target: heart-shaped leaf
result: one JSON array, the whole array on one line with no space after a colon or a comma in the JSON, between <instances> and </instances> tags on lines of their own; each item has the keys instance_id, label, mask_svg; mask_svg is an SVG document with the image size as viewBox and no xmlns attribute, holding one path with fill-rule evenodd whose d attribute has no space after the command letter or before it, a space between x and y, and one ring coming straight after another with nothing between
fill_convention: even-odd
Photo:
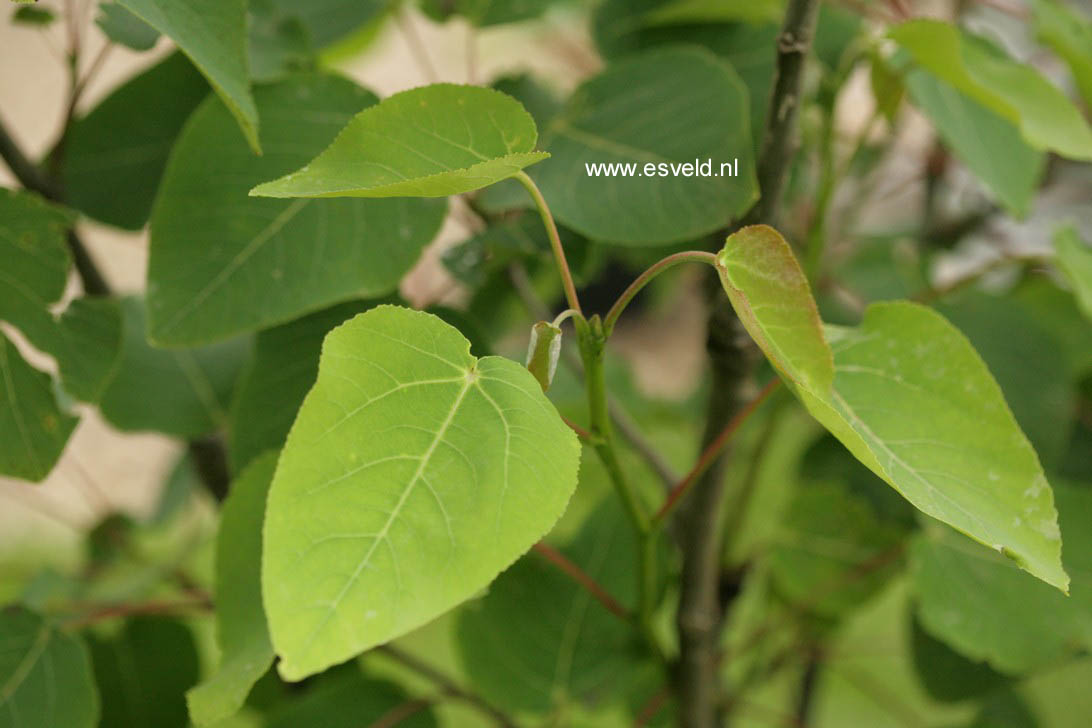
<instances>
[{"instance_id":1,"label":"heart-shaped leaf","mask_svg":"<svg viewBox=\"0 0 1092 728\"><path fill-rule=\"evenodd\" d=\"M380 306L356 317L331 332L325 340L316 384L305 400L283 450L269 495L264 534L261 588L281 675L295 681L412 630L478 592L551 528L562 513L575 487L580 446L530 373L517 363L493 356L475 359L460 332L432 315L392 306Z\"/></svg>"},{"instance_id":2,"label":"heart-shaped leaf","mask_svg":"<svg viewBox=\"0 0 1092 728\"><path fill-rule=\"evenodd\" d=\"M515 175L525 167L546 158L548 154L533 151L538 137L533 119L517 101L497 91L480 87L437 84L401 92L356 115L324 152L298 171L253 188L251 195L273 197L442 197L475 190Z\"/></svg>"},{"instance_id":3,"label":"heart-shaped leaf","mask_svg":"<svg viewBox=\"0 0 1092 728\"><path fill-rule=\"evenodd\" d=\"M783 237L769 227L746 228L732 237L716 260L724 285L743 324L809 411L859 459L919 509L1000 552L1047 583L1065 591L1069 580L1060 561L1061 544L1051 490L1034 450L1016 422L995 380L965 337L937 312L909 302L875 304L868 308L860 328L826 327L824 341L804 274ZM829 344L833 353L833 385L824 350Z\"/></svg>"}]
</instances>

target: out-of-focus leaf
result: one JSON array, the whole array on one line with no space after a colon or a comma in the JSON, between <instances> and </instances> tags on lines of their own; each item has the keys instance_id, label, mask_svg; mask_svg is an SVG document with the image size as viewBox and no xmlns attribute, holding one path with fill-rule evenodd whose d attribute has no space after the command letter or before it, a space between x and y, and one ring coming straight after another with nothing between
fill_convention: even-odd
<instances>
[{"instance_id":1,"label":"out-of-focus leaf","mask_svg":"<svg viewBox=\"0 0 1092 728\"><path fill-rule=\"evenodd\" d=\"M99 15L95 21L104 34L112 41L135 51L147 51L154 47L160 36L159 31L147 24L125 7L115 2L109 2L99 5Z\"/></svg>"},{"instance_id":2,"label":"out-of-focus leaf","mask_svg":"<svg viewBox=\"0 0 1092 728\"><path fill-rule=\"evenodd\" d=\"M1066 545L1063 559L1073 578L1069 597L1029 578L1009 561L941 526L931 528L917 538L911 549L911 563L918 602L918 614L925 629L970 658L984 660L1000 672L1015 673L1047 665L1092 643L1092 528L1092 490L1062 484L1054 486Z\"/></svg>"},{"instance_id":3,"label":"out-of-focus leaf","mask_svg":"<svg viewBox=\"0 0 1092 728\"><path fill-rule=\"evenodd\" d=\"M188 117L208 92L208 87L201 75L181 53L175 53L124 83L90 112L72 124L65 141L62 172L67 203L97 220L126 229L139 229L146 223L171 147Z\"/></svg>"},{"instance_id":4,"label":"out-of-focus leaf","mask_svg":"<svg viewBox=\"0 0 1092 728\"><path fill-rule=\"evenodd\" d=\"M741 21L755 23L780 20L782 10L783 0L670 0L657 8L647 11L642 19L647 26L680 24Z\"/></svg>"},{"instance_id":5,"label":"out-of-focus leaf","mask_svg":"<svg viewBox=\"0 0 1092 728\"><path fill-rule=\"evenodd\" d=\"M1014 123L973 99L939 77L925 71L915 70L908 73L905 78L913 102L933 123L939 135L955 154L978 178L995 198L1015 215L1021 217L1027 214L1045 168L1047 154L1028 145Z\"/></svg>"},{"instance_id":6,"label":"out-of-focus leaf","mask_svg":"<svg viewBox=\"0 0 1092 728\"><path fill-rule=\"evenodd\" d=\"M196 349L165 350L151 347L145 340L144 304L138 297L124 300L122 306L124 325L122 354L115 373L101 398L100 405L103 414L114 426L126 431L151 430L188 438L218 430L227 423L227 411L232 389L246 356L248 340L240 338Z\"/></svg>"},{"instance_id":7,"label":"out-of-focus leaf","mask_svg":"<svg viewBox=\"0 0 1092 728\"><path fill-rule=\"evenodd\" d=\"M29 5L23 5L16 8L12 14L11 19L13 23L18 24L36 27L47 27L53 23L56 18L55 14L51 9Z\"/></svg>"},{"instance_id":8,"label":"out-of-focus leaf","mask_svg":"<svg viewBox=\"0 0 1092 728\"><path fill-rule=\"evenodd\" d=\"M1083 242L1075 229L1071 226L1059 230L1054 237L1054 246L1058 265L1063 270L1072 286L1074 294L1081 309L1089 319L1092 319L1092 246Z\"/></svg>"},{"instance_id":9,"label":"out-of-focus leaf","mask_svg":"<svg viewBox=\"0 0 1092 728\"><path fill-rule=\"evenodd\" d=\"M231 406L230 455L234 469L240 470L263 451L282 447L301 403L314 382L318 371L319 356L323 338L335 327L372 306L371 302L351 301L260 332L255 336L252 354L240 377Z\"/></svg>"},{"instance_id":10,"label":"out-of-focus leaf","mask_svg":"<svg viewBox=\"0 0 1092 728\"><path fill-rule=\"evenodd\" d=\"M4 385L0 391L0 473L14 477L38 482L50 473L78 420L59 408L49 376L33 369L24 361L15 347L4 335L0 333L0 372Z\"/></svg>"},{"instance_id":11,"label":"out-of-focus leaf","mask_svg":"<svg viewBox=\"0 0 1092 728\"><path fill-rule=\"evenodd\" d=\"M154 726L158 728L185 728L189 725L184 693L198 678L198 661L193 636L188 627L172 619L141 616L127 620L119 633L110 637L88 636L95 676L101 698L103 716L98 728L132 728L136 726Z\"/></svg>"},{"instance_id":12,"label":"out-of-focus leaf","mask_svg":"<svg viewBox=\"0 0 1092 728\"><path fill-rule=\"evenodd\" d=\"M274 656L261 599L260 573L262 534L266 497L277 462L277 452L272 452L259 457L233 482L222 510L216 546L216 603L217 637L221 652L220 664L215 674L186 693L191 719L198 725L210 725L237 713L254 684L271 666Z\"/></svg>"},{"instance_id":13,"label":"out-of-focus leaf","mask_svg":"<svg viewBox=\"0 0 1092 728\"><path fill-rule=\"evenodd\" d=\"M194 113L174 148L152 216L148 281L149 335L153 341L171 346L205 343L243 332L282 323L342 301L391 293L441 226L445 202L426 200L276 200L247 197L247 192L254 184L294 169L319 153L356 112L375 103L376 96L342 77L323 74L303 74L257 89L256 99L264 120L262 134L267 154L257 158L231 139L232 120L222 105L211 97Z\"/></svg>"},{"instance_id":14,"label":"out-of-focus leaf","mask_svg":"<svg viewBox=\"0 0 1092 728\"><path fill-rule=\"evenodd\" d=\"M872 57L870 65L870 86L876 103L877 109L889 122L893 122L899 107L905 94L905 86L902 76L895 71L883 57L877 54Z\"/></svg>"},{"instance_id":15,"label":"out-of-focus leaf","mask_svg":"<svg viewBox=\"0 0 1092 728\"><path fill-rule=\"evenodd\" d=\"M749 125L747 91L733 69L712 54L699 48L668 48L617 61L578 88L563 111L543 133L543 147L554 157L531 172L560 222L593 239L632 245L649 245L688 240L723 227L749 207L757 195ZM587 166L602 164L633 165L632 175L596 173ZM705 113L691 113L699 102ZM696 164L708 165L704 172L695 168ZM722 164L739 166L727 168L721 177ZM687 163L691 176L681 173Z\"/></svg>"},{"instance_id":16,"label":"out-of-focus leaf","mask_svg":"<svg viewBox=\"0 0 1092 728\"><path fill-rule=\"evenodd\" d=\"M0 611L0 634L2 638L0 653L0 725L4 728L92 728L98 725L99 703L87 649L79 637L62 631L46 622L43 618L19 607L10 607Z\"/></svg>"},{"instance_id":17,"label":"out-of-focus leaf","mask_svg":"<svg viewBox=\"0 0 1092 728\"><path fill-rule=\"evenodd\" d=\"M453 15L458 15L463 17L474 25L480 27L530 20L540 16L553 4L560 0L422 0L422 10L433 18L441 21L446 20Z\"/></svg>"},{"instance_id":18,"label":"out-of-focus leaf","mask_svg":"<svg viewBox=\"0 0 1092 728\"><path fill-rule=\"evenodd\" d=\"M184 4L169 0L116 0L119 4L158 31L171 38L205 76L237 121L248 143L255 153L261 153L258 132L258 113L250 88L246 51L246 0L188 0Z\"/></svg>"},{"instance_id":19,"label":"out-of-focus leaf","mask_svg":"<svg viewBox=\"0 0 1092 728\"><path fill-rule=\"evenodd\" d=\"M641 658L632 626L609 611L580 586L539 555L531 554L517 562L495 581L484 598L468 605L460 614L456 637L464 666L473 684L488 698L508 710L541 714L569 702L595 702L617 694ZM636 599L636 557L638 550L634 530L616 500L610 496L591 516L573 541L561 551L622 604L632 606Z\"/></svg>"},{"instance_id":20,"label":"out-of-focus leaf","mask_svg":"<svg viewBox=\"0 0 1092 728\"><path fill-rule=\"evenodd\" d=\"M265 728L300 728L307 726L326 728L358 728L377 725L399 710L405 710L409 699L398 687L386 681L369 679L355 667L351 667L328 680L321 679L315 688L303 695L269 711L264 724ZM436 728L436 721L431 708L425 703L421 703L397 722L398 728Z\"/></svg>"},{"instance_id":21,"label":"out-of-focus leaf","mask_svg":"<svg viewBox=\"0 0 1092 728\"><path fill-rule=\"evenodd\" d=\"M1036 31L1040 40L1050 47L1069 65L1085 103L1092 109L1092 19L1062 0L1035 0L1032 4Z\"/></svg>"},{"instance_id":22,"label":"out-of-focus leaf","mask_svg":"<svg viewBox=\"0 0 1092 728\"><path fill-rule=\"evenodd\" d=\"M959 702L980 697L1006 686L1010 678L997 672L986 663L970 660L930 634L914 618L911 638L913 658L919 679L932 698L945 702Z\"/></svg>"},{"instance_id":23,"label":"out-of-focus leaf","mask_svg":"<svg viewBox=\"0 0 1092 728\"><path fill-rule=\"evenodd\" d=\"M1066 362L1064 346L1053 331L1044 328L1040 317L1010 299L982 294L970 294L941 305L937 309L966 335L997 381L1018 423L1034 447L1047 471L1053 472L1065 448L1074 417L1075 383Z\"/></svg>"},{"instance_id":24,"label":"out-of-focus leaf","mask_svg":"<svg viewBox=\"0 0 1092 728\"><path fill-rule=\"evenodd\" d=\"M792 602L823 616L836 617L843 615L866 601L882 588L900 568L904 531L880 520L867 504L849 493L845 487L838 484L813 482L800 485L771 546L771 574L779 590Z\"/></svg>"},{"instance_id":25,"label":"out-of-focus leaf","mask_svg":"<svg viewBox=\"0 0 1092 728\"><path fill-rule=\"evenodd\" d=\"M983 38L965 33L951 23L920 19L908 21L892 29L889 35L911 54L918 65L1017 126L1025 140L1033 147L1080 160L1092 160L1092 129L1065 95L1030 66L1016 62Z\"/></svg>"}]
</instances>

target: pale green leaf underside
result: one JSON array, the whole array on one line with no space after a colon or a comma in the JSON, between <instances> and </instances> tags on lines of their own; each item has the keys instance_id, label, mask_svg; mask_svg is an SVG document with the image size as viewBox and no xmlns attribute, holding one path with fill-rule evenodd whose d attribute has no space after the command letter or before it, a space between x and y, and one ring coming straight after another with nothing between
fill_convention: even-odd
<instances>
[{"instance_id":1,"label":"pale green leaf underside","mask_svg":"<svg viewBox=\"0 0 1092 728\"><path fill-rule=\"evenodd\" d=\"M1002 553L1039 578L1064 591L1069 581L1060 561L1061 544L1051 490L1035 452L1014 419L996 383L982 361L962 334L936 312L913 303L873 303L858 329L830 329L835 366L834 386L829 399L799 387L795 390L814 417L832 432L854 455L922 511Z\"/></svg>"},{"instance_id":2,"label":"pale green leaf underside","mask_svg":"<svg viewBox=\"0 0 1092 728\"><path fill-rule=\"evenodd\" d=\"M1006 672L1022 672L1054 664L1082 648L1092 648L1092 533L1087 526L1092 518L1092 490L1064 484L1055 484L1061 526L1065 534L1065 565L1073 574L1071 597L1063 595L1045 585L1031 580L1007 560L944 528L928 529L917 538L911 549L911 564L919 616L928 631L970 657L987 660L993 667Z\"/></svg>"},{"instance_id":3,"label":"pale green leaf underside","mask_svg":"<svg viewBox=\"0 0 1092 728\"><path fill-rule=\"evenodd\" d=\"M580 447L530 373L514 362L497 357L474 358L463 335L433 315L383 305L358 316L331 332L325 340L316 384L304 402L283 451L269 495L264 534L262 584L264 603L282 676L298 680L409 631L475 594L551 528L563 511L575 486Z\"/></svg>"},{"instance_id":4,"label":"pale green leaf underside","mask_svg":"<svg viewBox=\"0 0 1092 728\"><path fill-rule=\"evenodd\" d=\"M1092 160L1092 129L1065 95L1031 67L1012 60L991 49L980 39L964 34L952 24L931 20L912 20L891 30L889 35L911 54L917 64L1018 126L1023 136L1032 146L1076 159Z\"/></svg>"},{"instance_id":5,"label":"pale green leaf underside","mask_svg":"<svg viewBox=\"0 0 1092 728\"><path fill-rule=\"evenodd\" d=\"M91 728L98 723L99 703L87 649L79 638L59 631L38 616L19 608L11 608L0 613L0 728Z\"/></svg>"},{"instance_id":6,"label":"pale green leaf underside","mask_svg":"<svg viewBox=\"0 0 1092 728\"><path fill-rule=\"evenodd\" d=\"M1065 591L1069 580L1060 562L1061 545L1051 490L1035 452L1015 420L995 380L965 337L937 312L906 302L870 305L859 329L821 328L807 282L786 241L772 228L754 225L733 235L717 258L717 268L734 307L745 327L813 416L867 466L921 510L1001 552L1044 581Z\"/></svg>"},{"instance_id":7,"label":"pale green leaf underside","mask_svg":"<svg viewBox=\"0 0 1092 728\"><path fill-rule=\"evenodd\" d=\"M186 697L191 718L196 725L208 725L237 713L254 684L270 667L274 656L261 599L260 571L262 532L267 492L277 463L277 452L271 452L258 458L232 483L229 494L223 506L216 547L216 609L218 642L221 649L221 661L218 669L212 676L189 691Z\"/></svg>"},{"instance_id":8,"label":"pale green leaf underside","mask_svg":"<svg viewBox=\"0 0 1092 728\"><path fill-rule=\"evenodd\" d=\"M247 58L246 17L246 0L188 0L182 3L171 0L117 0L118 4L126 8L158 31L171 38L206 77L236 119L250 147L257 153L262 152L258 135L258 112L250 90Z\"/></svg>"},{"instance_id":9,"label":"pale green leaf underside","mask_svg":"<svg viewBox=\"0 0 1092 728\"><path fill-rule=\"evenodd\" d=\"M160 345L173 346L207 343L240 332L269 327L344 300L391 293L441 226L446 208L443 200L277 200L248 197L246 192L255 184L300 166L326 147L353 115L376 102L376 96L347 79L329 74L300 74L256 89L256 103L264 119L262 133L265 154L259 158L231 139L233 121L219 100L211 97L194 112L173 149L151 219L148 279L149 337Z\"/></svg>"},{"instance_id":10,"label":"pale green leaf underside","mask_svg":"<svg viewBox=\"0 0 1092 728\"><path fill-rule=\"evenodd\" d=\"M300 170L253 188L251 195L273 197L396 197L400 196L441 197L468 192L505 179L550 155L533 151L538 135L532 118L517 101L497 91L480 87L437 84L395 94L354 117L327 149Z\"/></svg>"},{"instance_id":11,"label":"pale green leaf underside","mask_svg":"<svg viewBox=\"0 0 1092 728\"><path fill-rule=\"evenodd\" d=\"M1072 287L1080 309L1088 318L1092 320L1092 247L1082 241L1074 227L1067 227L1058 231L1054 238L1054 246L1058 265L1066 275Z\"/></svg>"},{"instance_id":12,"label":"pale green leaf underside","mask_svg":"<svg viewBox=\"0 0 1092 728\"><path fill-rule=\"evenodd\" d=\"M731 235L716 260L716 267L726 292L746 329L781 373L813 392L829 392L834 377L832 356L823 334L822 325L809 285L787 241L774 229L764 224L744 228Z\"/></svg>"}]
</instances>

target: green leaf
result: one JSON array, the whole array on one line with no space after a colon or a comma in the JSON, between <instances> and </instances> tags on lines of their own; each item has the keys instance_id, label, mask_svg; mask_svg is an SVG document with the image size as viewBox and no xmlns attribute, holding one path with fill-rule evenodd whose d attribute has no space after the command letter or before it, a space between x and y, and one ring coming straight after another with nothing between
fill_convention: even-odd
<instances>
[{"instance_id":1,"label":"green leaf","mask_svg":"<svg viewBox=\"0 0 1092 728\"><path fill-rule=\"evenodd\" d=\"M529 341L526 362L526 366L540 384L544 392L548 390L553 380L561 350L562 340L562 331L559 327L549 322L541 321L534 324Z\"/></svg>"},{"instance_id":2,"label":"green leaf","mask_svg":"<svg viewBox=\"0 0 1092 728\"><path fill-rule=\"evenodd\" d=\"M104 34L112 41L133 50L140 51L147 51L154 47L160 36L159 31L150 26L125 7L115 2L104 3L99 6L100 14L95 21Z\"/></svg>"},{"instance_id":3,"label":"green leaf","mask_svg":"<svg viewBox=\"0 0 1092 728\"><path fill-rule=\"evenodd\" d=\"M258 131L258 112L250 90L247 61L246 18L246 0L191 0L181 3L170 0L116 0L120 4L158 31L171 38L205 76L236 119L250 147L257 153L261 153Z\"/></svg>"},{"instance_id":4,"label":"green leaf","mask_svg":"<svg viewBox=\"0 0 1092 728\"><path fill-rule=\"evenodd\" d=\"M45 329L52 318L47 311L48 307L61 298L66 284L71 261L66 242L67 231L76 219L72 212L53 205L32 193L0 188L0 257L4 262L0 272L0 318L22 328Z\"/></svg>"},{"instance_id":5,"label":"green leaf","mask_svg":"<svg viewBox=\"0 0 1092 728\"><path fill-rule=\"evenodd\" d=\"M913 619L912 650L916 670L922 684L933 698L945 702L960 702L994 692L1006 686L1008 678L992 669L989 665L983 662L969 660L941 641L936 639L923 628L918 620Z\"/></svg>"},{"instance_id":6,"label":"green leaf","mask_svg":"<svg viewBox=\"0 0 1092 728\"><path fill-rule=\"evenodd\" d=\"M607 610L590 593L539 555L531 554L514 564L491 585L485 597L468 605L459 613L456 640L469 681L488 699L507 711L543 713L559 706L616 693L622 681L640 661L640 645L632 626ZM595 510L570 544L560 550L621 603L632 606L636 600L638 546L633 529L615 498L608 492L607 499Z\"/></svg>"},{"instance_id":7,"label":"green leaf","mask_svg":"<svg viewBox=\"0 0 1092 728\"><path fill-rule=\"evenodd\" d=\"M331 329L370 307L371 302L351 301L258 333L255 337L251 357L239 379L231 407L230 454L233 467L238 471L265 450L282 448L301 403L315 381L323 338Z\"/></svg>"},{"instance_id":8,"label":"green leaf","mask_svg":"<svg viewBox=\"0 0 1092 728\"><path fill-rule=\"evenodd\" d=\"M14 24L20 24L35 27L49 27L57 17L51 9L25 5L15 9L10 18Z\"/></svg>"},{"instance_id":9,"label":"green leaf","mask_svg":"<svg viewBox=\"0 0 1092 728\"><path fill-rule=\"evenodd\" d=\"M952 24L933 20L911 20L896 27L888 34L912 55L918 65L1016 125L1027 142L1035 148L1052 151L1074 159L1092 160L1092 129L1065 95L1031 67L1012 60L983 38L964 33Z\"/></svg>"},{"instance_id":10,"label":"green leaf","mask_svg":"<svg viewBox=\"0 0 1092 728\"><path fill-rule=\"evenodd\" d=\"M295 0L271 0L271 4L283 13L299 18L314 45L319 48L324 48L354 33L362 26L375 20L390 8L390 0L309 0L305 4Z\"/></svg>"},{"instance_id":11,"label":"green leaf","mask_svg":"<svg viewBox=\"0 0 1092 728\"><path fill-rule=\"evenodd\" d=\"M1074 379L1067 364L1065 346L1059 334L1044 326L1044 317L1013 300L979 293L971 293L938 306L938 310L963 333L981 356L1003 392L1017 422L1034 447L1047 471L1054 472L1067 444L1075 415L1073 404L1076 394Z\"/></svg>"},{"instance_id":12,"label":"green leaf","mask_svg":"<svg viewBox=\"0 0 1092 728\"><path fill-rule=\"evenodd\" d=\"M1092 320L1092 247L1084 243L1074 227L1069 226L1059 230L1054 237L1054 247L1058 266L1062 269L1070 283L1081 311Z\"/></svg>"},{"instance_id":13,"label":"green leaf","mask_svg":"<svg viewBox=\"0 0 1092 728\"><path fill-rule=\"evenodd\" d=\"M865 602L881 589L901 567L900 558L904 533L901 529L880 521L868 505L842 485L834 483L806 483L798 489L780 528L770 544L771 574L780 592L791 601L823 616L838 617Z\"/></svg>"},{"instance_id":14,"label":"green leaf","mask_svg":"<svg viewBox=\"0 0 1092 728\"><path fill-rule=\"evenodd\" d=\"M70 303L55 322L47 341L39 345L56 359L64 389L79 400L90 403L98 403L120 360L123 334L121 307L116 299L97 298L77 298Z\"/></svg>"},{"instance_id":15,"label":"green leaf","mask_svg":"<svg viewBox=\"0 0 1092 728\"><path fill-rule=\"evenodd\" d=\"M592 239L637 245L657 244L691 239L725 226L748 208L757 197L746 87L731 68L709 52L696 48L665 48L618 61L577 89L563 112L551 122L543 137L543 145L553 158L533 174L557 219ZM719 175L722 164L738 163L738 177L720 176L671 176L671 164L682 174L682 165L710 161L709 172ZM642 176L589 176L587 163L632 163ZM645 165L652 164L656 176L644 176ZM692 113L699 104L704 111ZM658 176L662 168L669 176Z\"/></svg>"},{"instance_id":16,"label":"green leaf","mask_svg":"<svg viewBox=\"0 0 1092 728\"><path fill-rule=\"evenodd\" d=\"M872 56L870 64L870 85L876 104L877 110L887 119L889 123L893 123L904 96L906 88L903 77L889 65L889 61L877 54Z\"/></svg>"},{"instance_id":17,"label":"green leaf","mask_svg":"<svg viewBox=\"0 0 1092 728\"><path fill-rule=\"evenodd\" d=\"M938 313L909 302L871 304L859 328L826 327L826 338L833 350L834 376L831 388L829 360L805 277L786 242L775 230L757 225L733 235L716 261L723 282L742 323L810 412L860 460L919 509L1005 554L1032 574L1064 591L1069 580L1060 562L1061 545L1051 491L1035 451L1015 421L996 382L967 340Z\"/></svg>"},{"instance_id":18,"label":"green leaf","mask_svg":"<svg viewBox=\"0 0 1092 728\"><path fill-rule=\"evenodd\" d=\"M45 622L42 618L21 608L13 607L0 611L0 633L3 637L3 648L0 652L0 728L92 728L98 725L99 705L87 650L79 637L61 631Z\"/></svg>"},{"instance_id":19,"label":"green leaf","mask_svg":"<svg viewBox=\"0 0 1092 728\"><path fill-rule=\"evenodd\" d=\"M787 378L816 393L829 392L834 377L832 355L823 335L822 326L810 288L789 245L776 230L763 224L744 228L731 235L716 260L716 267L723 286L747 331L778 370Z\"/></svg>"},{"instance_id":20,"label":"green leaf","mask_svg":"<svg viewBox=\"0 0 1092 728\"><path fill-rule=\"evenodd\" d=\"M188 438L212 432L226 424L231 391L246 355L248 341L242 338L196 349L168 350L151 348L145 339L144 306L139 298L129 298L122 303L124 329L122 352L116 371L101 398L100 407L103 414L115 427L125 431L151 430Z\"/></svg>"},{"instance_id":21,"label":"green leaf","mask_svg":"<svg viewBox=\"0 0 1092 728\"><path fill-rule=\"evenodd\" d=\"M409 697L395 685L386 681L371 679L364 675L354 666L347 666L346 670L330 679L323 679L311 690L299 697L271 710L262 725L266 728L301 728L307 726L326 728L360 728L364 726L380 726L409 701ZM425 706L406 715L396 723L400 728L435 728L437 724L431 709Z\"/></svg>"},{"instance_id":22,"label":"green leaf","mask_svg":"<svg viewBox=\"0 0 1092 728\"><path fill-rule=\"evenodd\" d=\"M314 50L306 27L300 18L289 11L283 11L271 0L256 0L249 4L250 17L249 50L250 76L256 82L268 82L280 79L294 72L313 70L316 65Z\"/></svg>"},{"instance_id":23,"label":"green leaf","mask_svg":"<svg viewBox=\"0 0 1092 728\"><path fill-rule=\"evenodd\" d=\"M186 693L191 718L196 725L208 725L232 715L240 709L254 684L271 666L274 656L261 599L260 567L262 547L262 530L267 494L277 462L277 453L271 452L256 459L232 484L222 509L216 547L216 581L215 585L217 637L221 652L219 667L213 675Z\"/></svg>"},{"instance_id":24,"label":"green leaf","mask_svg":"<svg viewBox=\"0 0 1092 728\"><path fill-rule=\"evenodd\" d=\"M38 482L47 476L60 456L78 419L59 409L49 376L30 367L22 358L12 343L0 332L0 411L0 474Z\"/></svg>"},{"instance_id":25,"label":"green leaf","mask_svg":"<svg viewBox=\"0 0 1092 728\"><path fill-rule=\"evenodd\" d=\"M1011 562L939 525L927 530L916 539L911 548L911 564L920 620L929 632L972 659L984 660L1001 672L1017 673L1054 664L1065 656L1074 654L1079 647L1092 648L1092 508L1092 490L1056 483L1055 490L1065 544L1064 563L1073 576L1072 591L1068 597L1020 572Z\"/></svg>"},{"instance_id":26,"label":"green leaf","mask_svg":"<svg viewBox=\"0 0 1092 728\"><path fill-rule=\"evenodd\" d=\"M251 198L245 193L257 182L293 169L318 153L360 108L376 103L372 94L340 76L300 75L256 90L257 105L266 121L261 134L268 152L259 159L228 140L232 120L217 99L209 99L194 113L174 148L152 216L148 284L149 332L151 341L170 346L204 343L242 332L278 324L341 301L390 294L438 230L445 214L445 202L418 200L277 200Z\"/></svg>"},{"instance_id":27,"label":"green leaf","mask_svg":"<svg viewBox=\"0 0 1092 728\"><path fill-rule=\"evenodd\" d=\"M272 197L442 197L472 191L510 177L549 155L534 150L538 134L533 120L517 101L489 88L448 84L436 84L395 94L354 117L327 149L299 170L253 188L250 195Z\"/></svg>"},{"instance_id":28,"label":"green leaf","mask_svg":"<svg viewBox=\"0 0 1092 728\"><path fill-rule=\"evenodd\" d=\"M1032 4L1036 32L1039 39L1054 50L1069 66L1085 103L1092 108L1092 19L1073 8L1058 0L1035 0Z\"/></svg>"},{"instance_id":29,"label":"green leaf","mask_svg":"<svg viewBox=\"0 0 1092 728\"><path fill-rule=\"evenodd\" d=\"M183 692L198 679L198 660L192 632L180 621L158 617L140 616L127 620L119 633L108 638L88 634L95 675L102 703L102 718L98 728L132 728L136 726L154 726L158 728L186 728L189 724Z\"/></svg>"},{"instance_id":30,"label":"green leaf","mask_svg":"<svg viewBox=\"0 0 1092 728\"><path fill-rule=\"evenodd\" d=\"M644 17L645 24L650 26L692 23L707 23L741 21L758 24L764 22L781 20L783 0L671 0L660 7L646 13Z\"/></svg>"},{"instance_id":31,"label":"green leaf","mask_svg":"<svg viewBox=\"0 0 1092 728\"><path fill-rule=\"evenodd\" d=\"M383 305L358 316L329 333L324 343L317 382L302 406L282 454L267 504L262 580L264 601L282 676L295 681L413 629L475 594L544 534L559 518L575 487L579 448L575 435L564 424L531 374L518 364L498 357L473 358L465 337L432 315Z\"/></svg>"},{"instance_id":32,"label":"green leaf","mask_svg":"<svg viewBox=\"0 0 1092 728\"><path fill-rule=\"evenodd\" d=\"M203 78L182 54L175 53L124 83L85 116L74 122L66 136L62 170L66 199L69 204L97 220L126 229L139 229L146 223L171 148L185 121L209 91Z\"/></svg>"},{"instance_id":33,"label":"green leaf","mask_svg":"<svg viewBox=\"0 0 1092 728\"><path fill-rule=\"evenodd\" d=\"M906 74L905 81L913 102L932 122L941 138L986 187L992 195L1014 215L1022 217L1028 213L1046 165L1046 154L1029 146L1016 125L934 75L925 71L915 70Z\"/></svg>"}]
</instances>

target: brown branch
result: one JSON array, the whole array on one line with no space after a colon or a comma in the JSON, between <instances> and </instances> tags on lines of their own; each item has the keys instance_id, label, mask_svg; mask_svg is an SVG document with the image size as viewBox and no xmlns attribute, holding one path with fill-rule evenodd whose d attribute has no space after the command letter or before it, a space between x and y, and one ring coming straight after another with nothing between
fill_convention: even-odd
<instances>
[{"instance_id":1,"label":"brown branch","mask_svg":"<svg viewBox=\"0 0 1092 728\"><path fill-rule=\"evenodd\" d=\"M539 541L531 549L544 558L563 572L592 595L603 606L614 615L626 620L631 618L630 612L623 606L589 575L578 566L558 551L547 544Z\"/></svg>"},{"instance_id":2,"label":"brown branch","mask_svg":"<svg viewBox=\"0 0 1092 728\"><path fill-rule=\"evenodd\" d=\"M213 604L209 598L199 598L194 600L173 602L165 601L153 601L138 603L126 603L97 606L89 612L80 616L68 620L64 623L66 627L77 629L107 619L141 615L174 615L191 611L207 612L213 610Z\"/></svg>"},{"instance_id":3,"label":"brown branch","mask_svg":"<svg viewBox=\"0 0 1092 728\"><path fill-rule=\"evenodd\" d=\"M393 707L382 715L376 720L369 724L368 728L392 728L412 716L426 709L432 705L433 701L426 699L411 699Z\"/></svg>"},{"instance_id":4,"label":"brown branch","mask_svg":"<svg viewBox=\"0 0 1092 728\"><path fill-rule=\"evenodd\" d=\"M684 508L677 513L675 530L683 556L677 624L680 652L675 674L679 706L679 725L683 728L714 728L718 723L717 649L724 610L718 591L723 542L721 523L725 493L724 474L726 459L723 455L715 460L693 486L693 491ZM818 20L819 0L789 0L777 45L777 74L769 105L757 176L761 197L741 222L775 224L790 163L795 150L796 122L801 101L804 70ZM728 302L720 295L710 317L707 349L711 359L712 381L702 448L711 445L743 405L741 394L753 372L754 348Z\"/></svg>"},{"instance_id":5,"label":"brown branch","mask_svg":"<svg viewBox=\"0 0 1092 728\"><path fill-rule=\"evenodd\" d=\"M493 720L500 728L517 728L514 720L480 696L461 687L445 674L414 656L390 645L383 645L374 649L433 683L448 697L459 700L473 707Z\"/></svg>"},{"instance_id":6,"label":"brown branch","mask_svg":"<svg viewBox=\"0 0 1092 728\"><path fill-rule=\"evenodd\" d=\"M705 449L690 472L672 488L660 509L654 517L654 521L662 521L686 493L696 480L704 474L722 454L731 439L741 426L780 385L780 380L776 375L750 402L736 413L722 430Z\"/></svg>"}]
</instances>

